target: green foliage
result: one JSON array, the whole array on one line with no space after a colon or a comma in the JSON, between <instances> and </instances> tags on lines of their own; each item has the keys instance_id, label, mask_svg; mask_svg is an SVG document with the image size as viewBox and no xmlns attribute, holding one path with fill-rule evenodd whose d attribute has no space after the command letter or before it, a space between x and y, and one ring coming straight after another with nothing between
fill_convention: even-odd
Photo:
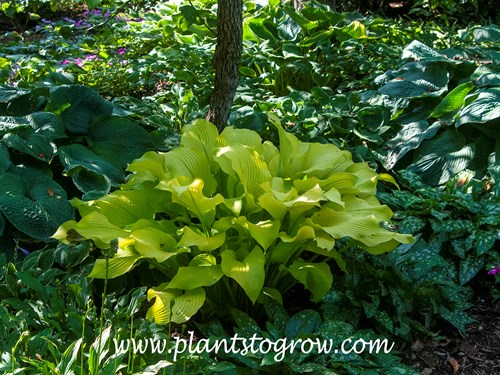
<instances>
[{"instance_id":1,"label":"green foliage","mask_svg":"<svg viewBox=\"0 0 500 375\"><path fill-rule=\"evenodd\" d=\"M166 153L147 153L128 167L133 174L121 190L89 203L75 202L83 218L79 222L69 221L62 226L53 237L67 243L75 238L90 239L100 248L109 248L114 239L119 239L116 256L97 260L90 277L113 278L128 272L137 262L145 260L164 274L167 282L148 291L148 299L156 299L147 316L162 324L186 321L207 302L208 312L215 306L244 307L249 301L253 304L267 292L277 298L297 282L302 283L312 294L314 300L319 300L329 289L333 279L330 267L325 261L332 258L344 269L344 264L335 246L336 240L348 236L351 243L375 254L391 251L398 243L411 243L412 237L381 229L378 222L391 220L392 212L385 206L381 206L375 197L377 180L395 181L388 175L378 175L364 163L352 163L350 154L334 146L300 142L296 137L282 129L277 118L270 117L279 132L280 151L270 142L262 142L257 133L247 130L227 128L219 135L213 124L200 120L184 128L180 147Z\"/></svg>"},{"instance_id":2,"label":"green foliage","mask_svg":"<svg viewBox=\"0 0 500 375\"><path fill-rule=\"evenodd\" d=\"M149 134L141 127L124 117L113 115L113 105L89 87L68 85L50 89L17 90L6 87L0 88L3 95L0 101L5 107L0 113L0 150L1 154L0 183L0 211L2 216L0 230L4 230L6 220L10 222L17 230L35 239L45 241L53 234L60 224L74 217L73 210L67 199L78 194L71 188L68 193L62 186L67 184L60 174L72 177L74 184L87 199L108 193L112 187L124 182L126 164L154 147Z\"/></svg>"}]
</instances>

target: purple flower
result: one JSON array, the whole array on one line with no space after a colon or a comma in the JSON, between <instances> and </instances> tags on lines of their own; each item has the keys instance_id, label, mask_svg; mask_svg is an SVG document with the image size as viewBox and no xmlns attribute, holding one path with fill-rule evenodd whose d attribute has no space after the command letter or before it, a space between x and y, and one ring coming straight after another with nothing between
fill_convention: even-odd
<instances>
[{"instance_id":1,"label":"purple flower","mask_svg":"<svg viewBox=\"0 0 500 375\"><path fill-rule=\"evenodd\" d=\"M66 65L70 63L71 63L71 61L67 59L63 60L60 64L62 65Z\"/></svg>"},{"instance_id":2,"label":"purple flower","mask_svg":"<svg viewBox=\"0 0 500 375\"><path fill-rule=\"evenodd\" d=\"M500 273L500 267L498 266L496 266L488 272L488 275L497 275L495 274Z\"/></svg>"},{"instance_id":3,"label":"purple flower","mask_svg":"<svg viewBox=\"0 0 500 375\"><path fill-rule=\"evenodd\" d=\"M82 58L77 58L73 60L75 61L74 62L77 66L82 67L83 67L84 60L80 59Z\"/></svg>"},{"instance_id":4,"label":"purple flower","mask_svg":"<svg viewBox=\"0 0 500 375\"><path fill-rule=\"evenodd\" d=\"M94 54L89 54L91 55L87 55L85 58L85 62L86 61L98 60L98 56Z\"/></svg>"},{"instance_id":5,"label":"purple flower","mask_svg":"<svg viewBox=\"0 0 500 375\"><path fill-rule=\"evenodd\" d=\"M104 14L104 17L108 18L109 16L110 18L110 14L111 15L109 11L105 11L107 12Z\"/></svg>"},{"instance_id":6,"label":"purple flower","mask_svg":"<svg viewBox=\"0 0 500 375\"><path fill-rule=\"evenodd\" d=\"M120 47L119 49L118 47L117 54L120 55L124 54L126 53L126 49L122 47Z\"/></svg>"}]
</instances>

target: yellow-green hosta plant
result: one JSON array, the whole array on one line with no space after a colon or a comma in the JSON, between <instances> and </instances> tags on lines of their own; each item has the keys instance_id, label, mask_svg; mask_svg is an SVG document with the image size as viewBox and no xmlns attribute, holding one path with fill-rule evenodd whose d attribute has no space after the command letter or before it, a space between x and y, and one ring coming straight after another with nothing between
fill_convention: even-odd
<instances>
[{"instance_id":1,"label":"yellow-green hosta plant","mask_svg":"<svg viewBox=\"0 0 500 375\"><path fill-rule=\"evenodd\" d=\"M165 275L165 283L148 290L148 298L155 301L147 316L159 323L186 321L200 309L242 308L258 301L263 294L281 301L281 295L294 284L301 283L311 292L314 300L318 300L330 289L333 278L329 260L334 259L342 269L342 259L335 245L338 238L349 237L352 243L374 254L390 251L400 243L411 243L412 237L383 229L378 223L391 220L392 212L388 207L379 203L375 196L377 180L394 181L390 176L376 173L365 163L354 163L349 152L341 150L334 145L302 142L282 128L277 119L269 116L279 133L279 148L269 142L263 142L257 132L229 127L219 134L215 126L201 119L183 129L180 146L166 153L148 152L129 165L130 178L119 190L91 202L75 201L82 220L65 222L53 237L62 241L92 240L101 250L116 246L116 253L110 258L97 260L89 277L112 278L125 274L140 262L147 261L151 267Z\"/></svg>"}]
</instances>

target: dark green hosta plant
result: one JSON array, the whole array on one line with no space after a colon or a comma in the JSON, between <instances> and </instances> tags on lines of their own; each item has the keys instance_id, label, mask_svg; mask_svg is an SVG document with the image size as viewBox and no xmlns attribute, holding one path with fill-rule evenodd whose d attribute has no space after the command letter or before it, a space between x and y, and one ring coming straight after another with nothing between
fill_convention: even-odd
<instances>
[{"instance_id":1,"label":"dark green hosta plant","mask_svg":"<svg viewBox=\"0 0 500 375\"><path fill-rule=\"evenodd\" d=\"M91 239L98 248L116 250L113 256L98 260L89 277L112 278L128 273L138 262L147 261L155 269L165 274L165 283L149 289L147 298L156 300L147 315L158 323L185 322L205 304L210 311L224 311L224 307L245 307L256 303L264 293L281 302L283 293L295 284L302 283L317 302L331 287L333 276L328 261L333 258L342 269L345 265L335 244L337 239L349 237L352 245L356 245L375 255L389 251L401 243L411 243L412 237L383 229L378 223L390 220L392 213L388 207L380 204L375 197L378 179L395 183L391 176L375 173L366 163L354 163L349 152L341 150L332 144L305 143L284 130L274 116L269 117L279 132L280 150L268 141L263 143L257 132L229 127L219 134L214 125L201 119L184 128L179 147L167 153L148 152L127 168L133 173L121 189L92 202L75 201L82 218L64 223L53 237L65 242Z\"/></svg>"}]
</instances>

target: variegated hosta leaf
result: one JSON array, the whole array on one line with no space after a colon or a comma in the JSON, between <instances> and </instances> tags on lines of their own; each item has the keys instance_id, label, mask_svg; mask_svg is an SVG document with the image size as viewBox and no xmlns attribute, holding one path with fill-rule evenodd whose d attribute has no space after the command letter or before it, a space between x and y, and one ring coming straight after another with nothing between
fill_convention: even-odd
<instances>
[{"instance_id":1,"label":"variegated hosta leaf","mask_svg":"<svg viewBox=\"0 0 500 375\"><path fill-rule=\"evenodd\" d=\"M265 279L265 271L264 267L265 259L264 255L261 249L256 246L253 250L241 259L236 251L226 250L221 253L221 264L223 273L227 276L234 279L243 289L252 302L255 303L263 287Z\"/></svg>"},{"instance_id":2,"label":"variegated hosta leaf","mask_svg":"<svg viewBox=\"0 0 500 375\"><path fill-rule=\"evenodd\" d=\"M314 301L318 301L330 290L333 279L333 275L331 274L330 267L325 263L310 263L299 260L296 260L288 269L293 276L293 277L302 283L306 289L312 292Z\"/></svg>"},{"instance_id":3,"label":"variegated hosta leaf","mask_svg":"<svg viewBox=\"0 0 500 375\"><path fill-rule=\"evenodd\" d=\"M158 324L166 324L170 322L181 324L187 321L203 306L206 296L203 288L198 288L186 291L178 289L169 289L166 283L157 287L149 289L147 294L148 302L155 298L155 302L149 309L146 316L148 320L153 321Z\"/></svg>"}]
</instances>

